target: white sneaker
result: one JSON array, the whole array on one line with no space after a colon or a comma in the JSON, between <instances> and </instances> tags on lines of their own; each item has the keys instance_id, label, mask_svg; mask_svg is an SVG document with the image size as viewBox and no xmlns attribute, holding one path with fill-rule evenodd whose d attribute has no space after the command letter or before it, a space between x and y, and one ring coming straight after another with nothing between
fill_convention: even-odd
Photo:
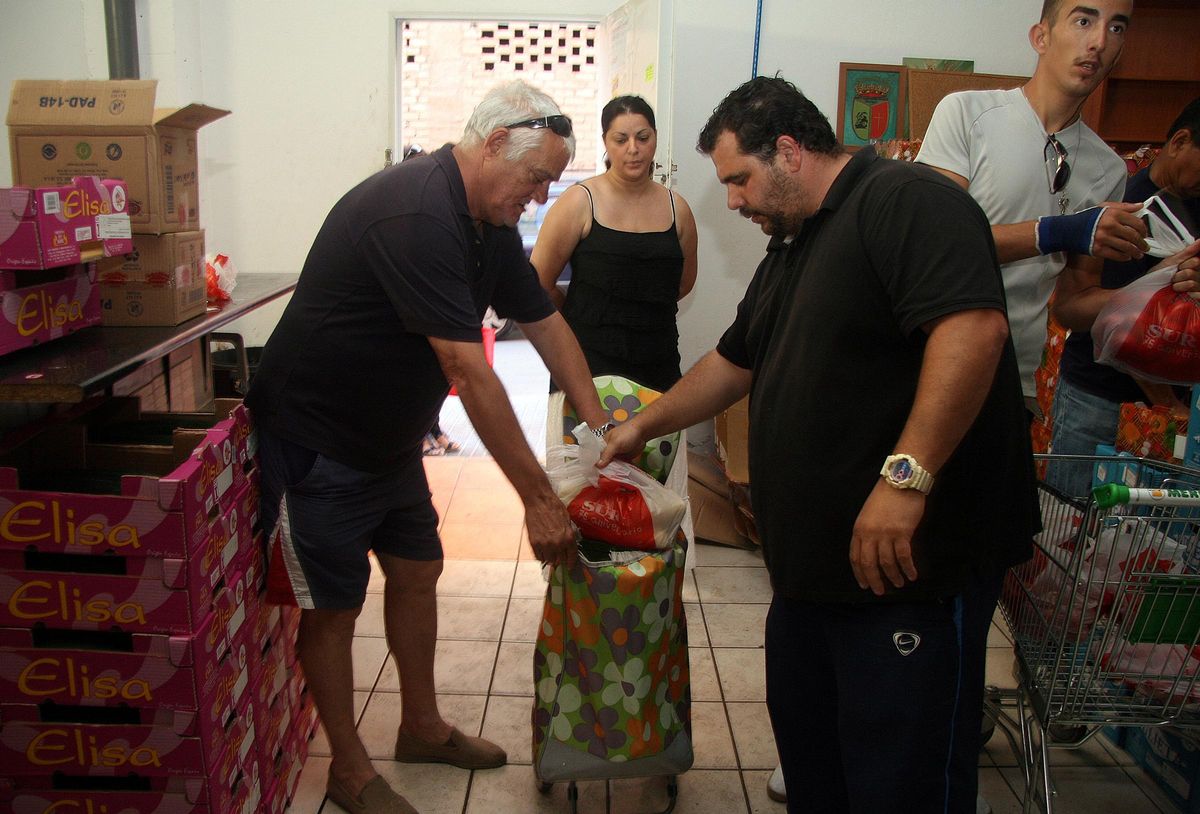
<instances>
[{"instance_id":1,"label":"white sneaker","mask_svg":"<svg viewBox=\"0 0 1200 814\"><path fill-rule=\"evenodd\" d=\"M785 783L781 767L777 766L770 778L768 782L768 797L772 800L783 803L787 801Z\"/></svg>"},{"instance_id":2,"label":"white sneaker","mask_svg":"<svg viewBox=\"0 0 1200 814\"><path fill-rule=\"evenodd\" d=\"M992 810L991 806L983 796L980 793L977 797L976 814L991 814Z\"/></svg>"}]
</instances>

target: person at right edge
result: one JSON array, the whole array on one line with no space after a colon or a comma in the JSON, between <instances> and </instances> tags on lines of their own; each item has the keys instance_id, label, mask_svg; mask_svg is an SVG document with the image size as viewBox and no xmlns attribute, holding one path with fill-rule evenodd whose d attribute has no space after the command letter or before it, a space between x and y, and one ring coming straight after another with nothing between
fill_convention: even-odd
<instances>
[{"instance_id":1,"label":"person at right edge","mask_svg":"<svg viewBox=\"0 0 1200 814\"><path fill-rule=\"evenodd\" d=\"M772 236L766 252L723 338L673 388L610 434L600 464L637 452L647 439L703 421L749 393L749 457L753 508L774 593L765 628L767 704L793 813L975 812L987 632L1006 568L1029 557L1038 521L1033 467L1000 276L986 216L961 188L928 168L880 158L871 149L848 155L815 105L783 78L758 77L732 91L716 108L697 140L727 191L727 204Z\"/></svg>"},{"instance_id":2,"label":"person at right edge","mask_svg":"<svg viewBox=\"0 0 1200 814\"><path fill-rule=\"evenodd\" d=\"M1100 287L1079 292L1061 293L1052 308L1057 320L1071 331L1064 347L1054 405L1051 449L1057 454L1093 455L1098 444L1112 444L1116 438L1121 402L1143 402L1168 406L1177 421L1186 422L1190 412L1185 390L1182 400L1177 387L1138 379L1094 360L1094 347L1090 329L1093 321L1115 290L1134 282L1160 262L1148 254L1139 260L1104 263ZM1187 105L1168 129L1165 144L1151 166L1144 168L1129 179L1123 200L1140 204L1153 195L1163 194L1177 198L1179 209L1177 215L1194 236L1200 233L1200 97ZM1084 496L1092 484L1092 466L1087 463L1058 463L1048 472L1048 482L1068 496ZM1195 286L1178 275L1175 290L1195 290ZM1194 268L1197 261L1184 259L1180 269ZM1200 241L1190 247L1193 258L1200 247ZM1182 255L1175 255L1171 262L1179 262Z\"/></svg>"}]
</instances>

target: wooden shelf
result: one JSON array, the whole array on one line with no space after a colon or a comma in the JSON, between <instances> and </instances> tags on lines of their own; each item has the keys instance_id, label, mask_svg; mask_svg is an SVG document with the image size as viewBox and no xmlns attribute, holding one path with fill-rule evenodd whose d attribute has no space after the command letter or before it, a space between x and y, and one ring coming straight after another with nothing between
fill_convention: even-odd
<instances>
[{"instance_id":1,"label":"wooden shelf","mask_svg":"<svg viewBox=\"0 0 1200 814\"><path fill-rule=\"evenodd\" d=\"M298 274L274 273L246 273L239 277L230 301L221 308L175 326L124 327L102 326L87 328L52 342L18 351L0 358L0 401L40 403L58 402L78 403L88 396L103 391L106 386L145 362L160 358L198 338L203 336L294 289Z\"/></svg>"},{"instance_id":2,"label":"wooden shelf","mask_svg":"<svg viewBox=\"0 0 1200 814\"><path fill-rule=\"evenodd\" d=\"M1137 4L1120 61L1110 76L1097 88L1083 108L1084 121L1108 143L1162 144L1168 128L1182 109L1200 93L1200 4L1186 0L1144 0Z\"/></svg>"}]
</instances>

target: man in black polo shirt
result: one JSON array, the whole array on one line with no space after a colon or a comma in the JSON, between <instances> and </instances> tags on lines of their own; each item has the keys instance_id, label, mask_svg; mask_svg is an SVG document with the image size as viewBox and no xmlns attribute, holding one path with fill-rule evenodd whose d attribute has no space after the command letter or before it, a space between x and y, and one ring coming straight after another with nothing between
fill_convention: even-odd
<instances>
[{"instance_id":1,"label":"man in black polo shirt","mask_svg":"<svg viewBox=\"0 0 1200 814\"><path fill-rule=\"evenodd\" d=\"M767 698L792 812L974 811L986 637L1005 567L1029 557L1036 516L1033 475L1015 359L1007 331L1002 287L987 219L966 193L928 169L877 158L873 150L847 155L817 108L784 79L759 77L732 92L716 109L698 139L727 189L728 204L773 236L770 246L720 344L654 405L612 432L602 462L667 429L695 424L750 393L749 448L753 507L775 596L766 622Z\"/></svg>"},{"instance_id":2,"label":"man in black polo shirt","mask_svg":"<svg viewBox=\"0 0 1200 814\"><path fill-rule=\"evenodd\" d=\"M488 306L516 320L585 420L598 429L606 422L578 343L538 283L514 227L530 199L545 203L549 184L560 176L575 150L570 121L549 97L523 82L511 82L490 91L469 119L461 142L377 173L348 192L331 210L308 255L295 293L267 345L247 400L259 428L264 526L272 535L272 581L302 608L298 649L305 674L330 742L329 798L351 812L411 812L415 810L376 773L355 728L351 642L370 574L368 550L374 551L386 577L384 613L388 642L400 672L404 698L394 757L405 762L441 762L475 770L503 765L507 755L496 745L458 731L441 717L435 697L436 583L442 568L442 552L420 447L451 384L455 385L472 424L525 504L529 543L543 563L563 562L574 555L574 527L526 442L503 387L485 360L479 326Z\"/></svg>"}]
</instances>

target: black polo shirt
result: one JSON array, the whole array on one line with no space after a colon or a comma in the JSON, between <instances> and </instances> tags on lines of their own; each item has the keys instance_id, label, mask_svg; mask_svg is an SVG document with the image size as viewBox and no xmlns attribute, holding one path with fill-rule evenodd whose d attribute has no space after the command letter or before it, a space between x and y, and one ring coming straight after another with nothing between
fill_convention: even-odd
<instances>
[{"instance_id":1,"label":"black polo shirt","mask_svg":"<svg viewBox=\"0 0 1200 814\"><path fill-rule=\"evenodd\" d=\"M332 209L311 248L293 296L265 348L247 400L258 422L277 435L364 471L385 471L416 449L436 417L449 385L427 338L481 342L481 319L490 303L500 315L531 323L555 312L526 257L516 229L486 225L478 232L468 210L465 186L449 144L429 156L412 159L375 174L346 194Z\"/></svg>"},{"instance_id":2,"label":"black polo shirt","mask_svg":"<svg viewBox=\"0 0 1200 814\"><path fill-rule=\"evenodd\" d=\"M913 404L927 337L920 325L963 309L1004 308L1003 290L987 218L966 192L928 167L877 158L872 150L862 150L842 169L819 210L790 245L774 239L717 351L732 363L752 371L749 448L753 508L774 590L792 598L835 601L876 601L874 595L857 587L849 563L852 529L862 505L878 481L883 459L893 451ZM884 599L928 598L958 593L976 567L1003 567L1028 558L1037 517L1032 462L1014 351L1008 341L984 407L962 443L939 474L913 544L920 579Z\"/></svg>"}]
</instances>

